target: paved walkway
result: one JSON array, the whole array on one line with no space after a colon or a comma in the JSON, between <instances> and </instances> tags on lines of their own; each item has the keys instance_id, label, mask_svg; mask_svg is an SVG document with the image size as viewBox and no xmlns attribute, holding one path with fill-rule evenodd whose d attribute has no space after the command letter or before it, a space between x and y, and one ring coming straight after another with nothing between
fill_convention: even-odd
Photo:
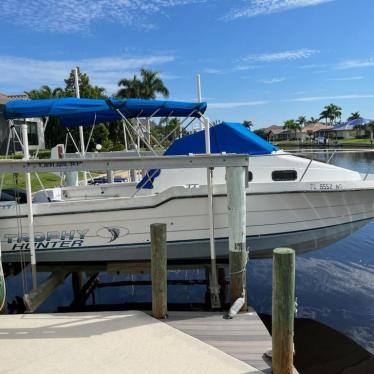
<instances>
[{"instance_id":1,"label":"paved walkway","mask_svg":"<svg viewBox=\"0 0 374 374\"><path fill-rule=\"evenodd\" d=\"M69 374L81 373L100 374L106 373L157 374L188 374L221 374L243 374L259 372L258 370L237 359L142 312L136 311L120 312L11 315L0 315L0 351L1 373L24 374L64 373Z\"/></svg>"}]
</instances>

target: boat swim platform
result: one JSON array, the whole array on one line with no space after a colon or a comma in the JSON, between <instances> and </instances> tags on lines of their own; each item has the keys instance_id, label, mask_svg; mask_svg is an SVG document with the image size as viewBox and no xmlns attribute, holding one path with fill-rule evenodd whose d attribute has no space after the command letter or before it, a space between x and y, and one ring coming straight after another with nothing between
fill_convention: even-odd
<instances>
[{"instance_id":1,"label":"boat swim platform","mask_svg":"<svg viewBox=\"0 0 374 374\"><path fill-rule=\"evenodd\" d=\"M250 346L255 346L253 338L260 335L262 340L264 327L259 319L240 316L233 320L224 320L221 313L186 312L180 313L172 312L166 323L155 319L146 313L138 311L124 311L118 312L5 315L0 315L0 338L2 347L0 351L1 373L17 374L40 373L70 374L81 373L100 374L104 373L171 374L177 373L200 374L218 373L233 374L262 373L258 369L226 352L234 335L243 339L242 346L243 353L247 348L244 339L250 339ZM192 334L197 326L206 334L201 340ZM225 349L216 348L223 336L227 336ZM207 344L213 334L217 339L214 346ZM251 327L241 335L240 331L247 323ZM252 331L258 332L252 337L247 334ZM236 331L229 336L229 331Z\"/></svg>"}]
</instances>

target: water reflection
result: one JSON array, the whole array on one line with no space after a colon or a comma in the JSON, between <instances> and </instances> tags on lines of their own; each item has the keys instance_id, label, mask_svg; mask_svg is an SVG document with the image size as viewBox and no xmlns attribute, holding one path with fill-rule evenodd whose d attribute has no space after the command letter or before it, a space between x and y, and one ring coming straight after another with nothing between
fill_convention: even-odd
<instances>
[{"instance_id":1,"label":"water reflection","mask_svg":"<svg viewBox=\"0 0 374 374\"><path fill-rule=\"evenodd\" d=\"M298 316L315 319L332 327L350 337L374 354L374 220L350 236L325 248L299 256L296 261L297 276L296 283L296 292L298 299ZM271 312L271 260L256 260L248 263L248 282L250 303L260 312L267 313ZM370 164L374 162L374 153L336 153L331 159L330 163L339 166L366 173ZM331 156L331 151L318 154L313 154L313 158L326 162Z\"/></svg>"}]
</instances>

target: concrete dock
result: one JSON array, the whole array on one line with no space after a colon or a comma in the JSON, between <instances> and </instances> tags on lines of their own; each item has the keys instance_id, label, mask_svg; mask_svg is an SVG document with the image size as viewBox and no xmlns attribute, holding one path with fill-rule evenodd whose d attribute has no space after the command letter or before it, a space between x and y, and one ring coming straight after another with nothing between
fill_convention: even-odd
<instances>
[{"instance_id":1,"label":"concrete dock","mask_svg":"<svg viewBox=\"0 0 374 374\"><path fill-rule=\"evenodd\" d=\"M214 347L184 332L181 323L187 320L187 315L171 313L169 323L161 322L142 312L136 311L117 312L48 314L4 315L0 316L0 332L1 348L0 353L1 373L17 374L40 373L88 373L93 374L112 373L142 373L149 374L186 373L190 374L199 373L209 374L228 373L238 374L262 372L252 366L220 350L218 343ZM212 327L212 321L208 315L206 325ZM194 317L191 321L197 321Z\"/></svg>"}]
</instances>

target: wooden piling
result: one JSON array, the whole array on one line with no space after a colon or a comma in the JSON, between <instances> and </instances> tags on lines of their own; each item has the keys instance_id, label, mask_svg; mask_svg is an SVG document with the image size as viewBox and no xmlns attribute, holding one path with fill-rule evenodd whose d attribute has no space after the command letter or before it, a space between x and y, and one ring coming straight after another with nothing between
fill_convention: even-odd
<instances>
[{"instance_id":1,"label":"wooden piling","mask_svg":"<svg viewBox=\"0 0 374 374\"><path fill-rule=\"evenodd\" d=\"M72 272L72 286L74 298L74 300L77 300L78 299L82 288L84 284L84 273L82 272Z\"/></svg>"},{"instance_id":2,"label":"wooden piling","mask_svg":"<svg viewBox=\"0 0 374 374\"><path fill-rule=\"evenodd\" d=\"M151 239L151 266L152 288L152 313L155 318L162 319L166 318L167 314L167 257L166 234L166 224L160 223L156 223L150 225Z\"/></svg>"},{"instance_id":3,"label":"wooden piling","mask_svg":"<svg viewBox=\"0 0 374 374\"><path fill-rule=\"evenodd\" d=\"M231 291L231 304L244 294L245 300L242 310L247 310L246 291L246 266L247 262L246 239L246 172L247 168L243 167L226 167L227 198L228 210L229 248L230 285Z\"/></svg>"},{"instance_id":4,"label":"wooden piling","mask_svg":"<svg viewBox=\"0 0 374 374\"><path fill-rule=\"evenodd\" d=\"M294 325L295 303L295 254L294 250L287 248L278 248L273 251L273 268L272 301L272 365L274 374L293 374L293 347Z\"/></svg>"}]
</instances>

